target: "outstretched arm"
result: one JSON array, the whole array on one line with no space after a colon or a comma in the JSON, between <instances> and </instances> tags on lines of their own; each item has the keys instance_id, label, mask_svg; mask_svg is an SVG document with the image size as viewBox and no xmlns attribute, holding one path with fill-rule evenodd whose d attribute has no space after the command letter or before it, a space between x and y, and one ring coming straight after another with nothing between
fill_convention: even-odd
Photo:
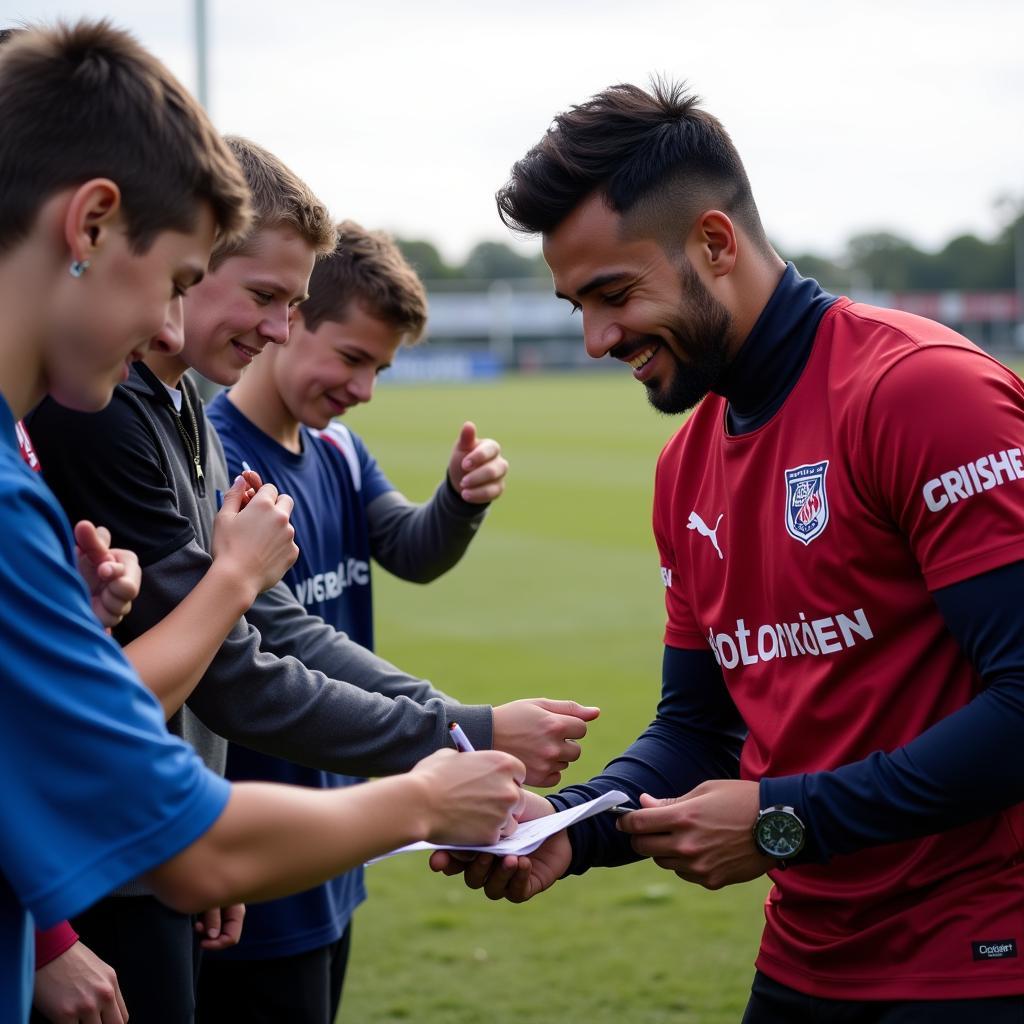
<instances>
[{"instance_id":1,"label":"outstretched arm","mask_svg":"<svg viewBox=\"0 0 1024 1024\"><path fill-rule=\"evenodd\" d=\"M211 828L193 844L146 876L160 898L185 913L242 900L264 900L306 889L399 846L421 840L456 845L494 843L522 806L524 767L516 759L493 750L466 754L442 749L418 764L411 773L338 790L316 790L259 783L237 783L223 812Z\"/></svg>"},{"instance_id":2,"label":"outstretched arm","mask_svg":"<svg viewBox=\"0 0 1024 1024\"><path fill-rule=\"evenodd\" d=\"M580 804L615 789L624 790L638 807L643 793L670 796L685 793L706 779L730 779L737 774L739 752L746 729L725 687L721 673L710 652L666 647L663 662L663 692L655 720L624 753L608 764L599 776L586 783L569 787L543 800L531 795L525 817L537 817L552 806L559 810ZM546 889L566 873L581 873L593 866L612 866L640 859L630 843L630 836L617 826L637 816L631 813L620 819L608 814L595 815L550 838L531 857L507 858L480 857L470 861L460 860L441 850L431 857L431 868L449 874L464 873L467 886L484 889L490 899L506 898L519 903Z\"/></svg>"},{"instance_id":3,"label":"outstretched arm","mask_svg":"<svg viewBox=\"0 0 1024 1024\"><path fill-rule=\"evenodd\" d=\"M475 425L468 421L461 429L450 458L445 479L428 502L421 504L412 503L396 490L387 490L366 507L372 554L381 566L400 578L413 582L425 583L437 578L457 563L480 527L489 505L503 493L508 467L497 441L477 438Z\"/></svg>"}]
</instances>

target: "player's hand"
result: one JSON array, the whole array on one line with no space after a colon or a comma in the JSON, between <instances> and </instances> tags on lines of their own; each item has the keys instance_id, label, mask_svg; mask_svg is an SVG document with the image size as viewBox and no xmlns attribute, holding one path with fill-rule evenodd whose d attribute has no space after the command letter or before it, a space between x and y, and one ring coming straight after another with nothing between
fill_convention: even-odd
<instances>
[{"instance_id":1,"label":"player's hand","mask_svg":"<svg viewBox=\"0 0 1024 1024\"><path fill-rule=\"evenodd\" d=\"M427 840L438 845L490 845L498 841L502 833L514 829L517 815L522 812L525 798L522 788L525 772L522 762L516 758L496 750L462 753L443 748L419 762L410 773L424 784L427 818Z\"/></svg>"},{"instance_id":2,"label":"player's hand","mask_svg":"<svg viewBox=\"0 0 1024 1024\"><path fill-rule=\"evenodd\" d=\"M77 1024L81 1021L90 1024L125 1024L128 1020L128 1013L113 969L79 941L59 956L35 972L34 983L33 1008L48 1020L57 1024Z\"/></svg>"},{"instance_id":3,"label":"player's hand","mask_svg":"<svg viewBox=\"0 0 1024 1024\"><path fill-rule=\"evenodd\" d=\"M484 504L495 501L503 492L509 463L502 457L500 444L492 439L478 439L475 425L467 420L462 427L449 461L448 474L452 486L465 501L475 504Z\"/></svg>"},{"instance_id":4,"label":"player's hand","mask_svg":"<svg viewBox=\"0 0 1024 1024\"><path fill-rule=\"evenodd\" d=\"M462 874L466 885L472 889L482 889L491 900L505 899L514 903L522 903L551 887L565 872L571 860L571 847L567 832L563 831L550 837L529 856L497 856L489 854L474 854L461 851L434 851L429 862L431 870L451 876ZM537 795L527 792L525 809L519 816L519 820L524 821L555 812L552 804Z\"/></svg>"},{"instance_id":5,"label":"player's hand","mask_svg":"<svg viewBox=\"0 0 1024 1024\"><path fill-rule=\"evenodd\" d=\"M106 527L97 527L89 520L81 520L74 528L78 569L86 584L94 613L105 628L109 629L115 626L128 614L141 586L141 571L136 554L130 550L110 548L111 536Z\"/></svg>"},{"instance_id":6,"label":"player's hand","mask_svg":"<svg viewBox=\"0 0 1024 1024\"><path fill-rule=\"evenodd\" d=\"M702 784L683 796L658 800L645 794L640 797L641 809L625 815L618 822L619 829L632 835L632 846L638 854L651 857L660 867L673 871L681 878L713 890L758 877L774 867L774 861L760 853L754 844L752 830L760 808L759 787L756 782L733 780L714 780Z\"/></svg>"},{"instance_id":7,"label":"player's hand","mask_svg":"<svg viewBox=\"0 0 1024 1024\"><path fill-rule=\"evenodd\" d=\"M224 497L223 504L215 519L212 546L215 563L229 568L254 589L254 596L275 585L298 558L298 549L294 542L294 529L289 522L294 503L289 495L280 494L272 484L262 484L257 474L250 471L239 476Z\"/></svg>"},{"instance_id":8,"label":"player's hand","mask_svg":"<svg viewBox=\"0 0 1024 1024\"><path fill-rule=\"evenodd\" d=\"M527 769L526 784L543 788L557 785L564 770L581 755L581 747L576 741L586 735L588 722L598 717L601 709L582 705L570 700L550 700L543 697L513 701L493 708L492 748L513 754L523 761Z\"/></svg>"},{"instance_id":9,"label":"player's hand","mask_svg":"<svg viewBox=\"0 0 1024 1024\"><path fill-rule=\"evenodd\" d=\"M235 904L220 908L212 908L199 915L195 923L195 931L202 936L201 947L205 950L219 950L228 948L237 944L241 936L246 909L244 904Z\"/></svg>"}]
</instances>

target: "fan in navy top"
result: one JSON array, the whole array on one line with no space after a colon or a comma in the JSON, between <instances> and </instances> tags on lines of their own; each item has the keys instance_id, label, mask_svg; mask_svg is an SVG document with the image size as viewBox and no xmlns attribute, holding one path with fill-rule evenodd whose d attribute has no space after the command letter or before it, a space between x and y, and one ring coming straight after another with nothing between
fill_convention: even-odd
<instances>
[{"instance_id":1,"label":"fan in navy top","mask_svg":"<svg viewBox=\"0 0 1024 1024\"><path fill-rule=\"evenodd\" d=\"M324 619L368 649L373 647L370 547L366 505L393 488L361 442L340 425L329 427L322 435L302 428L302 452L290 452L256 427L222 393L208 406L207 414L221 438L231 477L241 472L243 462L281 490L297 498L292 520L300 555L284 579L308 611ZM352 911L366 896L361 868L304 893L247 908L245 927L238 947L216 955L226 959L288 957L335 942L341 937ZM319 788L341 787L363 780L299 765L231 743L225 772L230 779L272 780ZM202 973L207 973L214 956L207 956Z\"/></svg>"},{"instance_id":2,"label":"fan in navy top","mask_svg":"<svg viewBox=\"0 0 1024 1024\"><path fill-rule=\"evenodd\" d=\"M478 440L470 424L460 434L449 472L433 498L423 506L412 505L394 488L358 436L332 417L372 397L376 375L391 362L400 344L418 341L426 320L426 298L421 284L390 238L347 221L339 226L338 249L314 267L307 301L299 306L287 347L272 346L247 371L238 385L214 399L207 412L221 439L232 477L248 467L297 499L292 519L301 556L284 578L302 605L368 648L374 647L370 557L400 576L422 582L438 576L460 558L482 519L488 502L501 493L507 466L495 442ZM327 1024L336 1016L348 948L346 932L353 910L366 896L361 867L303 894L248 907L245 930L237 947L206 957L200 977L199 1020L213 1021L231 1008L240 1015L286 1013L291 1021ZM228 778L287 781L318 788L342 787L360 780L304 767L231 744L227 764ZM307 993L329 990L329 1005L317 1004Z\"/></svg>"}]
</instances>

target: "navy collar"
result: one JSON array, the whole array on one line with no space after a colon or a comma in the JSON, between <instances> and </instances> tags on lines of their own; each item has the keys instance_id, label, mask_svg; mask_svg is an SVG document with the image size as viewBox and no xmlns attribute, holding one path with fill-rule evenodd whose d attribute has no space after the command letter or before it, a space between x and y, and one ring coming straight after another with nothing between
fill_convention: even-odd
<instances>
[{"instance_id":1,"label":"navy collar","mask_svg":"<svg viewBox=\"0 0 1024 1024\"><path fill-rule=\"evenodd\" d=\"M823 290L814 279L801 277L792 263L788 263L782 278L734 360L726 370L715 391L727 400L727 429L731 435L748 433L761 427L777 412L796 383L810 355L817 330L824 313L838 298Z\"/></svg>"}]
</instances>

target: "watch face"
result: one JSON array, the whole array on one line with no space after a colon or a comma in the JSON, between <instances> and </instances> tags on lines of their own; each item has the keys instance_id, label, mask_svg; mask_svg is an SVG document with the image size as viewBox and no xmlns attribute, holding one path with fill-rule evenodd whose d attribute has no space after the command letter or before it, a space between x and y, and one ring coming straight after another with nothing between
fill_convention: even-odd
<instances>
[{"instance_id":1,"label":"watch face","mask_svg":"<svg viewBox=\"0 0 1024 1024\"><path fill-rule=\"evenodd\" d=\"M757 844L765 855L782 859L792 857L802 848L804 840L804 828L796 815L788 811L778 810L768 810L758 819L756 834Z\"/></svg>"}]
</instances>

